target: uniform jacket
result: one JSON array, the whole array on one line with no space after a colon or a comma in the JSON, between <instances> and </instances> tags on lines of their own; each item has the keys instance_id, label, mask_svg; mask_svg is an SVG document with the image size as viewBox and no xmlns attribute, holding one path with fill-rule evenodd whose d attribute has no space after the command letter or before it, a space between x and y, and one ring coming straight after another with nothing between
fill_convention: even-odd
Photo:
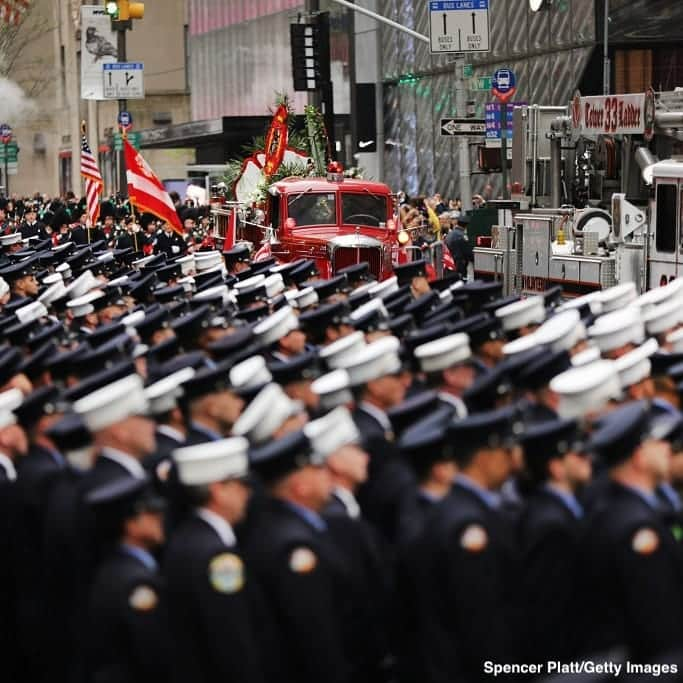
<instances>
[{"instance_id":1,"label":"uniform jacket","mask_svg":"<svg viewBox=\"0 0 683 683\"><path fill-rule=\"evenodd\" d=\"M208 522L191 512L171 538L164 560L164 570L168 584L170 619L174 643L172 675L175 682L222 683L229 681L244 683L265 683L266 679L262 667L266 658L257 635L269 630L259 606L257 589L247 568L242 550L235 545L227 546Z\"/></svg>"},{"instance_id":2,"label":"uniform jacket","mask_svg":"<svg viewBox=\"0 0 683 683\"><path fill-rule=\"evenodd\" d=\"M97 570L90 592L87 635L88 648L87 661L89 680L96 683L166 683L170 675L170 655L171 643L168 628L167 608L164 588L159 574L145 565L142 561L119 548L110 553Z\"/></svg>"},{"instance_id":3,"label":"uniform jacket","mask_svg":"<svg viewBox=\"0 0 683 683\"><path fill-rule=\"evenodd\" d=\"M393 441L394 436L390 430L386 430L376 417L362 408L357 408L353 414L353 419L362 437L363 446L370 456L368 471L368 481L360 487L357 497L365 518L376 527L387 541L393 544L396 540L400 506L404 496L416 486L414 474L408 464L401 458Z\"/></svg>"},{"instance_id":4,"label":"uniform jacket","mask_svg":"<svg viewBox=\"0 0 683 683\"><path fill-rule=\"evenodd\" d=\"M526 615L525 622L527 626L525 661L537 661L536 657L563 660L574 656L577 637L576 588L579 543L583 527L582 523L559 497L546 490L539 490L530 497L519 522L519 539L522 555L523 596Z\"/></svg>"},{"instance_id":5,"label":"uniform jacket","mask_svg":"<svg viewBox=\"0 0 683 683\"><path fill-rule=\"evenodd\" d=\"M354 531L344 524L353 522L340 516L329 519L326 530L318 530L285 503L268 498L260 507L257 520L249 531L247 551L257 578L273 610L283 659L282 672L278 679L284 683L340 683L376 680L381 663L377 661L372 629L374 608L369 609L367 576L358 553L351 555L347 552L351 544L360 542Z\"/></svg>"},{"instance_id":6,"label":"uniform jacket","mask_svg":"<svg viewBox=\"0 0 683 683\"><path fill-rule=\"evenodd\" d=\"M579 590L583 599L580 610L584 623L581 629L583 652L601 652L616 646L626 646L633 660L646 661L680 646L680 639L683 632L683 585L681 581L682 562L681 549L660 511L655 509L636 492L611 481L601 505L596 506L587 524L587 533L581 547L579 565L581 572Z\"/></svg>"},{"instance_id":7,"label":"uniform jacket","mask_svg":"<svg viewBox=\"0 0 683 683\"><path fill-rule=\"evenodd\" d=\"M515 662L519 625L518 592L519 588L519 562L512 531L502 513L490 507L473 491L456 482L447 497L433 508L426 518L422 534L402 552L399 565L399 594L403 595L408 615L403 618L412 625L412 638L406 639L405 646L410 648L404 663L406 681L437 683L481 681L484 660Z\"/></svg>"}]
</instances>

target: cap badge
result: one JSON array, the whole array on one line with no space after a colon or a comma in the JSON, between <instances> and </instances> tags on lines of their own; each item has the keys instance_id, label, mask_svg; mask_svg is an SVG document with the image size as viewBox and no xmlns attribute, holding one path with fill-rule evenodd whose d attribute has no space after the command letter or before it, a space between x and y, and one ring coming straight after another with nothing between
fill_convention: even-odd
<instances>
[{"instance_id":1,"label":"cap badge","mask_svg":"<svg viewBox=\"0 0 683 683\"><path fill-rule=\"evenodd\" d=\"M467 526L461 536L460 541L462 547L469 552L477 553L483 551L486 547L488 543L488 536L486 531L481 525L475 524Z\"/></svg>"},{"instance_id":2,"label":"cap badge","mask_svg":"<svg viewBox=\"0 0 683 683\"><path fill-rule=\"evenodd\" d=\"M632 540L632 548L636 553L644 555L649 555L655 552L659 545L659 538L656 532L649 528L642 528L636 532Z\"/></svg>"},{"instance_id":3,"label":"cap badge","mask_svg":"<svg viewBox=\"0 0 683 683\"><path fill-rule=\"evenodd\" d=\"M317 565L317 558L313 551L308 548L300 547L292 551L289 560L289 566L292 571L296 573L305 574L314 570Z\"/></svg>"},{"instance_id":4,"label":"cap badge","mask_svg":"<svg viewBox=\"0 0 683 683\"><path fill-rule=\"evenodd\" d=\"M218 592L228 594L234 593L240 591L244 585L244 574L243 563L240 557L234 554L228 553L224 553L214 557L209 564L209 576L212 587Z\"/></svg>"},{"instance_id":5,"label":"cap badge","mask_svg":"<svg viewBox=\"0 0 683 683\"><path fill-rule=\"evenodd\" d=\"M137 611L146 612L155 609L158 603L158 596L156 592L151 586L145 585L137 586L129 597L129 604L131 608Z\"/></svg>"}]
</instances>

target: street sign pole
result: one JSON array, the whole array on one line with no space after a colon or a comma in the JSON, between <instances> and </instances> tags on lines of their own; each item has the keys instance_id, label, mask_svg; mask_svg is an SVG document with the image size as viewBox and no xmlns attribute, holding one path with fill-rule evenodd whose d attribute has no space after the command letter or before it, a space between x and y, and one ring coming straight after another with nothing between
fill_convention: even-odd
<instances>
[{"instance_id":1,"label":"street sign pole","mask_svg":"<svg viewBox=\"0 0 683 683\"><path fill-rule=\"evenodd\" d=\"M123 197L127 197L127 178L125 160L125 153L123 147L118 157L119 165L119 194ZM122 26L117 29L117 48L118 56L117 61L122 62L127 62L127 57L126 52L127 48L126 41L126 28ZM118 108L119 114L127 110L127 99L118 99Z\"/></svg>"},{"instance_id":2,"label":"street sign pole","mask_svg":"<svg viewBox=\"0 0 683 683\"><path fill-rule=\"evenodd\" d=\"M469 140L467 136L459 136L457 143L459 177L459 193L463 208L469 211L472 207L471 170L471 164L469 148ZM466 115L467 92L464 77L465 56L461 55L456 58L455 63L456 106L457 116L464 118Z\"/></svg>"},{"instance_id":3,"label":"street sign pole","mask_svg":"<svg viewBox=\"0 0 683 683\"><path fill-rule=\"evenodd\" d=\"M516 81L514 73L509 69L498 69L494 74L492 80L492 93L500 103L501 107L501 164L503 191L503 199L510 199L510 193L508 186L507 151L508 141L507 112L507 104L512 98L516 92Z\"/></svg>"},{"instance_id":4,"label":"street sign pole","mask_svg":"<svg viewBox=\"0 0 683 683\"><path fill-rule=\"evenodd\" d=\"M501 154L503 195L503 199L510 199L510 193L508 189L508 175L507 156L508 138L507 115L507 102L505 101L501 103Z\"/></svg>"}]
</instances>

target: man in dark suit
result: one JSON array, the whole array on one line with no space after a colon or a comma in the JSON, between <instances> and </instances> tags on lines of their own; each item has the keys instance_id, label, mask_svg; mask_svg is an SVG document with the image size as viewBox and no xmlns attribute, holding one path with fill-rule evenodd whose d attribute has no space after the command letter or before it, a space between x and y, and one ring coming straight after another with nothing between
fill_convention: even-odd
<instances>
[{"instance_id":1,"label":"man in dark suit","mask_svg":"<svg viewBox=\"0 0 683 683\"><path fill-rule=\"evenodd\" d=\"M251 465L264 483L267 495L248 534L247 552L257 579L269 598L279 630L278 639L283 659L279 679L284 682L314 683L324 680L330 682L377 681L382 662L377 660L378 649L373 647L376 625L367 595L366 576L357 568L355 555L349 555L336 527L336 522L354 523L340 517L326 521L321 514L331 495L331 479L322 459L316 452L303 432L293 432L252 452Z\"/></svg>"},{"instance_id":2,"label":"man in dark suit","mask_svg":"<svg viewBox=\"0 0 683 683\"><path fill-rule=\"evenodd\" d=\"M175 450L174 457L180 489L185 505L185 514L171 538L164 559L164 569L168 581L170 620L175 645L172 655L172 680L180 682L215 683L232 680L247 683L265 683L269 657L272 664L274 654L261 648L261 639L268 633L269 625L259 600L259 593L233 529L244 516L250 489L244 478L248 475L248 442L241 436Z\"/></svg>"},{"instance_id":3,"label":"man in dark suit","mask_svg":"<svg viewBox=\"0 0 683 683\"><path fill-rule=\"evenodd\" d=\"M567 660L576 654L577 629L576 616L576 581L579 568L579 547L582 529L583 509L575 495L579 488L590 480L592 470L589 456L582 452L581 434L575 420L560 419L556 418L529 426L521 441L524 453L526 481L530 494L519 522L519 538L522 554L523 590L527 627L525 661L537 661L537 656L548 659Z\"/></svg>"},{"instance_id":4,"label":"man in dark suit","mask_svg":"<svg viewBox=\"0 0 683 683\"><path fill-rule=\"evenodd\" d=\"M452 256L456 266L456 271L459 276L463 278L467 278L467 265L474 262L473 248L467 237L465 230L469 221L466 216L462 215L457 219L457 224L453 227L445 238L445 242Z\"/></svg>"},{"instance_id":5,"label":"man in dark suit","mask_svg":"<svg viewBox=\"0 0 683 683\"><path fill-rule=\"evenodd\" d=\"M84 486L86 490L92 490L115 478L126 476L141 479L146 477L145 471L141 463L144 458L152 454L156 447L153 421L145 416L148 406L148 401L144 393L142 378L136 374L132 374L100 388L76 401L73 407L75 412L81 416L86 425L92 433L97 453L96 465L85 475Z\"/></svg>"},{"instance_id":6,"label":"man in dark suit","mask_svg":"<svg viewBox=\"0 0 683 683\"><path fill-rule=\"evenodd\" d=\"M23 239L26 239L30 237L37 237L40 239L44 239L48 236L46 232L44 223L37 220L37 211L38 207L36 205L30 204L27 209L24 222L20 225L20 231Z\"/></svg>"},{"instance_id":7,"label":"man in dark suit","mask_svg":"<svg viewBox=\"0 0 683 683\"><path fill-rule=\"evenodd\" d=\"M578 614L582 617L580 653L603 652L615 647L626 647L633 661L652 661L680 647L680 634L683 630L683 594L680 578L683 567L680 546L667 522L655 490L668 474L671 456L670 436L680 427L681 416L654 414L646 401L632 402L603 418L599 427L591 436L586 448L600 456L609 471L610 482L603 498L591 513L581 551L590 561L580 563Z\"/></svg>"},{"instance_id":8,"label":"man in dark suit","mask_svg":"<svg viewBox=\"0 0 683 683\"><path fill-rule=\"evenodd\" d=\"M429 682L481 681L484 660L514 662L518 651L520 616L518 601L519 567L513 532L500 509L501 499L497 492L512 473L514 466L513 448L519 428L514 409L508 408L474 415L450 424L448 441L455 445L454 454L459 471L450 493L426 516L422 531L402 558L398 577L408 604L420 606L413 626L416 636L406 641L409 670L419 677L407 679Z\"/></svg>"},{"instance_id":9,"label":"man in dark suit","mask_svg":"<svg viewBox=\"0 0 683 683\"><path fill-rule=\"evenodd\" d=\"M370 456L368 481L359 488L358 499L365 518L376 527L388 542L393 543L396 537L399 504L406 491L415 484L414 476L407 464L401 459L395 446L394 432L386 411L400 403L405 398L406 384L401 375L402 366L398 353L398 340L393 337L385 337L374 342L349 359L345 368L349 374L356 401L353 418L362 438L362 445Z\"/></svg>"},{"instance_id":10,"label":"man in dark suit","mask_svg":"<svg viewBox=\"0 0 683 683\"><path fill-rule=\"evenodd\" d=\"M86 497L86 502L93 511L100 543L105 551L89 592L87 630L84 634L88 675L92 681L106 681L110 683L148 683L168 681L170 676L170 656L172 645L168 623L165 590L153 552L164 541L163 520L164 501L157 497L149 480L121 477L91 491Z\"/></svg>"},{"instance_id":11,"label":"man in dark suit","mask_svg":"<svg viewBox=\"0 0 683 683\"><path fill-rule=\"evenodd\" d=\"M156 232L156 243L154 249L154 253L165 253L169 259L175 257L179 256L185 253L187 249L187 245L184 238L172 229L168 223L164 223L161 229Z\"/></svg>"}]
</instances>

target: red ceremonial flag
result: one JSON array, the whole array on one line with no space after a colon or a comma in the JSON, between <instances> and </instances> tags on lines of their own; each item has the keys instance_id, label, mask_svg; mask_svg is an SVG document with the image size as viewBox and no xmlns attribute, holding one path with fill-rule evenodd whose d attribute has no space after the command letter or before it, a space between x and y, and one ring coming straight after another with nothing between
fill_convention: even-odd
<instances>
[{"instance_id":1,"label":"red ceremonial flag","mask_svg":"<svg viewBox=\"0 0 683 683\"><path fill-rule=\"evenodd\" d=\"M139 211L153 214L170 225L175 232L184 237L184 232L174 205L163 185L137 150L124 138L124 145L127 174L128 192L130 201Z\"/></svg>"}]
</instances>

